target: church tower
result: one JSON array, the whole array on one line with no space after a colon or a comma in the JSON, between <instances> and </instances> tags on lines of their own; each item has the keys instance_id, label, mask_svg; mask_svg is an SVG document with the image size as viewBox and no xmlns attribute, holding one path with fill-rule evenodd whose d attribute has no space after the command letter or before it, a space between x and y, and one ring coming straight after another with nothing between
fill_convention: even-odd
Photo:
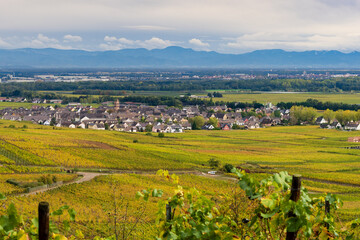
<instances>
[{"instance_id":1,"label":"church tower","mask_svg":"<svg viewBox=\"0 0 360 240\"><path fill-rule=\"evenodd\" d=\"M119 111L120 107L120 103L118 98L114 104L115 107L114 108L115 111Z\"/></svg>"}]
</instances>

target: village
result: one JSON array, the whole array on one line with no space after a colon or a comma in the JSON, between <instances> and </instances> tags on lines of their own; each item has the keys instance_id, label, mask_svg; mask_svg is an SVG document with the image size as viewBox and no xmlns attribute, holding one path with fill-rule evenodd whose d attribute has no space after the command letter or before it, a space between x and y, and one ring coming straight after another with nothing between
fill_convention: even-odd
<instances>
[{"instance_id":1,"label":"village","mask_svg":"<svg viewBox=\"0 0 360 240\"><path fill-rule=\"evenodd\" d=\"M181 109L164 105L152 106L132 102L120 103L118 99L114 104L105 103L99 107L95 108L77 103L70 103L64 107L57 105L42 106L34 105L29 109L25 108L7 108L0 110L0 115L3 120L26 121L49 126L75 128L122 131L129 132L149 132L180 133L186 130L199 129L210 130L217 129L221 130L242 129L251 129L278 125L288 121L290 117L290 110L280 110L275 106L268 104L262 108L229 109L226 105L206 107L200 106L186 106ZM48 102L55 103L60 103L55 100ZM196 118L202 120L194 122Z\"/></svg>"},{"instance_id":2,"label":"village","mask_svg":"<svg viewBox=\"0 0 360 240\"><path fill-rule=\"evenodd\" d=\"M38 124L57 127L77 128L103 130L111 130L129 132L144 132L181 133L186 130L192 130L196 129L211 130L252 129L280 125L286 125L291 124L291 118L290 109L282 109L269 103L260 108L238 108L234 109L230 108L225 105L217 106L210 106L206 107L197 105L185 106L181 108L170 107L166 105L150 106L136 102L128 102L120 103L119 100L112 102L104 102L97 108L80 103L73 102L66 105L61 105L62 99L43 100L45 99L34 99L30 102L35 105L28 109L23 107L17 108L7 108L0 110L0 118L5 120L22 121L26 121ZM341 125L335 118L330 122L326 120L323 116L318 116L312 123L323 129L336 129L348 131L360 131L360 122L356 121L348 121ZM26 98L0 98L0 102L26 102ZM309 124L308 120L299 123L300 125ZM51 104L47 106L36 104L47 104Z\"/></svg>"}]
</instances>

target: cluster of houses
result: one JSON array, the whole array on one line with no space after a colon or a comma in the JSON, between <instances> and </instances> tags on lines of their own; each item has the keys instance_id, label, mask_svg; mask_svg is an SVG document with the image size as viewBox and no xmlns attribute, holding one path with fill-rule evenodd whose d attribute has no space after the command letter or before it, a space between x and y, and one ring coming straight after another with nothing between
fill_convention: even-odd
<instances>
[{"instance_id":1,"label":"cluster of houses","mask_svg":"<svg viewBox=\"0 0 360 240\"><path fill-rule=\"evenodd\" d=\"M270 106L259 109L228 109L227 106L214 106L206 108L195 106L188 106L181 109L165 106L167 105L149 106L138 103L125 103L121 104L117 100L113 106L103 105L97 108L93 108L90 106L83 106L80 104L70 104L65 107L43 106L34 105L30 109L24 108L8 108L0 110L1 119L19 121L30 121L37 124L49 125L59 127L96 129L99 130L111 130L131 132L156 132L179 133L185 130L192 130L192 125L188 120L197 116L202 116L206 122L211 118L217 118L217 126L206 124L201 128L209 130L216 129L229 130L235 128L235 126L247 129L251 129L281 124L283 120L289 120L289 110L281 110L281 117L274 118L274 111L278 110L276 106ZM243 117L243 112L251 112L261 117L251 116Z\"/></svg>"},{"instance_id":2,"label":"cluster of houses","mask_svg":"<svg viewBox=\"0 0 360 240\"><path fill-rule=\"evenodd\" d=\"M318 117L316 120L316 124L320 125L320 128L325 129L337 129L351 131L359 131L360 129L360 122L347 122L347 123L343 125L341 124L336 120L335 120L330 123L323 117Z\"/></svg>"},{"instance_id":3,"label":"cluster of houses","mask_svg":"<svg viewBox=\"0 0 360 240\"><path fill-rule=\"evenodd\" d=\"M35 98L30 101L23 97L0 97L0 102L13 102L22 103L29 102L37 104L46 103L62 104L62 100L60 99L55 99L49 100L37 98Z\"/></svg>"}]
</instances>

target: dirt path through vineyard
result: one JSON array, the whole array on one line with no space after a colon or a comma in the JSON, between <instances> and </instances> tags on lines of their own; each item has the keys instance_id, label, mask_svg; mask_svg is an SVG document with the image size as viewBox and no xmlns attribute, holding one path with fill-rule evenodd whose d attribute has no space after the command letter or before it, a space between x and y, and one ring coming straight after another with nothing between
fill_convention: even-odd
<instances>
[{"instance_id":1,"label":"dirt path through vineyard","mask_svg":"<svg viewBox=\"0 0 360 240\"><path fill-rule=\"evenodd\" d=\"M81 178L70 182L59 185L54 187L43 189L28 193L24 193L17 195L19 196L23 196L32 195L48 191L64 186L72 184L79 184L85 182L90 181L96 177L102 175L106 175L108 174L104 173L86 172L78 172L77 174L82 176Z\"/></svg>"},{"instance_id":2,"label":"dirt path through vineyard","mask_svg":"<svg viewBox=\"0 0 360 240\"><path fill-rule=\"evenodd\" d=\"M86 172L78 172L77 174L82 176L82 177L73 181L62 184L61 185L39 190L29 193L25 193L17 194L17 196L23 196L32 195L48 191L64 186L71 184L79 184L85 182L91 181L92 180L96 177L98 176L112 174L110 173ZM235 181L238 179L237 178L221 174L219 175L213 175L204 173L197 171L176 171L176 174L194 174L209 178L221 180L226 180ZM355 187L359 187L359 185L332 181L323 180L312 178L303 177L304 180L333 184ZM139 174L149 174L149 172L143 171L145 172L139 171L138 172L134 172L132 173ZM127 173L125 170L122 174ZM118 173L116 174L120 174L122 173ZM341 194L343 193L339 193L337 194ZM155 173L150 173L153 174Z\"/></svg>"}]
</instances>

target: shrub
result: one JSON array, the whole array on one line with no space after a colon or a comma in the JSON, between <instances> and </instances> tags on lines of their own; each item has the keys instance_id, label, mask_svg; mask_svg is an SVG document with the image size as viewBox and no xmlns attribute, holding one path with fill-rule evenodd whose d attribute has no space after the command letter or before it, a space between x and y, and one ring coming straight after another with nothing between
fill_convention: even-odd
<instances>
[{"instance_id":1,"label":"shrub","mask_svg":"<svg viewBox=\"0 0 360 240\"><path fill-rule=\"evenodd\" d=\"M17 181L13 179L9 179L5 181L7 182L5 183L8 183L16 186L20 186L20 183Z\"/></svg>"},{"instance_id":2,"label":"shrub","mask_svg":"<svg viewBox=\"0 0 360 240\"><path fill-rule=\"evenodd\" d=\"M165 137L165 134L161 132L161 133L158 134L158 137L162 138Z\"/></svg>"},{"instance_id":3,"label":"shrub","mask_svg":"<svg viewBox=\"0 0 360 240\"><path fill-rule=\"evenodd\" d=\"M49 174L47 175L43 175L39 178L38 182L40 182L44 184L52 184L52 183L57 181L57 180L56 176L52 176ZM55 179L56 181L53 180Z\"/></svg>"},{"instance_id":4,"label":"shrub","mask_svg":"<svg viewBox=\"0 0 360 240\"><path fill-rule=\"evenodd\" d=\"M132 141L134 142L132 143L138 143L138 140L136 139Z\"/></svg>"},{"instance_id":5,"label":"shrub","mask_svg":"<svg viewBox=\"0 0 360 240\"><path fill-rule=\"evenodd\" d=\"M232 166L234 165L229 164L225 164L224 166L224 170L226 173L230 173L234 167Z\"/></svg>"},{"instance_id":6,"label":"shrub","mask_svg":"<svg viewBox=\"0 0 360 240\"><path fill-rule=\"evenodd\" d=\"M218 168L220 164L220 161L213 158L211 158L208 162L209 166L212 168Z\"/></svg>"},{"instance_id":7,"label":"shrub","mask_svg":"<svg viewBox=\"0 0 360 240\"><path fill-rule=\"evenodd\" d=\"M53 184L54 183L56 183L57 182L57 178L54 174L52 177Z\"/></svg>"},{"instance_id":8,"label":"shrub","mask_svg":"<svg viewBox=\"0 0 360 240\"><path fill-rule=\"evenodd\" d=\"M146 132L151 132L153 127L150 123L149 125L146 126L145 129Z\"/></svg>"}]
</instances>

